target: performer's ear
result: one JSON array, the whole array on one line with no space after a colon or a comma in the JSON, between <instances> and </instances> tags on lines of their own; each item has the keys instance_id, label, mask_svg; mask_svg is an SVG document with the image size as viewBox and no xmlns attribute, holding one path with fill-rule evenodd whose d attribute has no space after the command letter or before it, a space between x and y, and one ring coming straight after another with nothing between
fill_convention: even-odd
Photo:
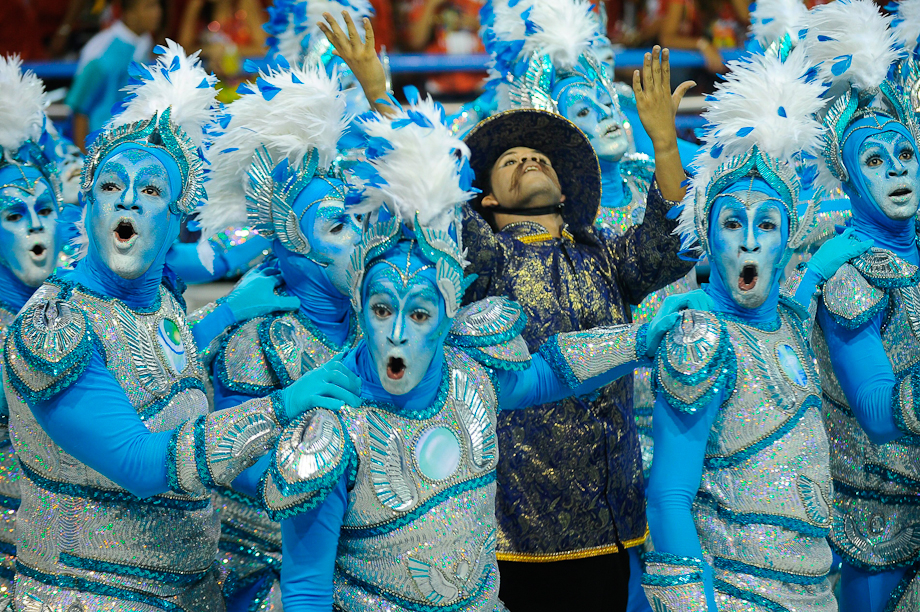
<instances>
[{"instance_id":1,"label":"performer's ear","mask_svg":"<svg viewBox=\"0 0 920 612\"><path fill-rule=\"evenodd\" d=\"M499 203L492 193L490 193L481 199L481 203L484 208L487 208L499 206Z\"/></svg>"}]
</instances>

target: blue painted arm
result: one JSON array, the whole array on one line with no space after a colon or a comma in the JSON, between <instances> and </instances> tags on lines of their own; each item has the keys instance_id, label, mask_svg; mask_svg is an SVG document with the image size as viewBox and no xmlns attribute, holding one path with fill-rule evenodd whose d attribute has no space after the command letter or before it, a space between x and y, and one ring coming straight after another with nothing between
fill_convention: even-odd
<instances>
[{"instance_id":1,"label":"blue painted arm","mask_svg":"<svg viewBox=\"0 0 920 612\"><path fill-rule=\"evenodd\" d=\"M66 452L137 496L143 498L167 492L169 488L167 480L167 447L173 431L153 433L144 425L122 389L108 370L98 352L94 350L89 365L81 378L49 401L36 403L30 407L37 421L53 440Z\"/></svg>"},{"instance_id":2,"label":"blue painted arm","mask_svg":"<svg viewBox=\"0 0 920 612\"><path fill-rule=\"evenodd\" d=\"M655 444L655 456L649 481L647 515L650 532L656 551L684 557L703 559L700 542L690 508L699 489L707 440L721 402L719 395L709 404L691 415L679 411L670 406L664 396L658 395L653 413L653 429ZM707 564L704 568L704 580L709 612L716 612L711 568Z\"/></svg>"},{"instance_id":3,"label":"blue painted arm","mask_svg":"<svg viewBox=\"0 0 920 612\"><path fill-rule=\"evenodd\" d=\"M168 266L185 282L189 284L197 284L215 281L225 277L229 268L221 256L215 256L213 264L213 272L209 271L201 261L197 251L197 243L184 243L176 241L167 252L166 261Z\"/></svg>"},{"instance_id":4,"label":"blue painted arm","mask_svg":"<svg viewBox=\"0 0 920 612\"><path fill-rule=\"evenodd\" d=\"M323 503L313 510L282 522L282 559L281 582L283 607L286 612L330 612L333 604L333 580L336 555L340 531L347 504L346 480L344 476Z\"/></svg>"},{"instance_id":5,"label":"blue painted arm","mask_svg":"<svg viewBox=\"0 0 920 612\"><path fill-rule=\"evenodd\" d=\"M268 453L260 458L256 463L236 477L231 484L231 488L236 491L248 496L255 500L259 500L259 484L263 474L267 471L271 463L272 453Z\"/></svg>"},{"instance_id":6,"label":"blue painted arm","mask_svg":"<svg viewBox=\"0 0 920 612\"><path fill-rule=\"evenodd\" d=\"M806 271L801 280L795 292L794 298L803 308L807 310L813 298L818 285L824 281L821 275L811 268L806 268Z\"/></svg>"},{"instance_id":7,"label":"blue painted arm","mask_svg":"<svg viewBox=\"0 0 920 612\"><path fill-rule=\"evenodd\" d=\"M238 323L229 307L225 304L220 304L211 312L192 327L192 332L197 346L199 350L203 350L208 347L212 340L222 333L227 328Z\"/></svg>"},{"instance_id":8,"label":"blue painted arm","mask_svg":"<svg viewBox=\"0 0 920 612\"><path fill-rule=\"evenodd\" d=\"M864 325L852 330L847 329L836 322L822 304L818 310L817 317L824 334L833 368L849 405L859 423L874 443L883 444L900 438L903 434L897 427L892 404L896 381L891 364L884 350L881 337L881 325L884 314L880 312Z\"/></svg>"},{"instance_id":9,"label":"blue painted arm","mask_svg":"<svg viewBox=\"0 0 920 612\"><path fill-rule=\"evenodd\" d=\"M226 388L221 382L219 377L213 371L216 367L216 363L212 368L212 375L214 399L214 410L221 410L234 407L252 399L255 397L235 392Z\"/></svg>"}]
</instances>

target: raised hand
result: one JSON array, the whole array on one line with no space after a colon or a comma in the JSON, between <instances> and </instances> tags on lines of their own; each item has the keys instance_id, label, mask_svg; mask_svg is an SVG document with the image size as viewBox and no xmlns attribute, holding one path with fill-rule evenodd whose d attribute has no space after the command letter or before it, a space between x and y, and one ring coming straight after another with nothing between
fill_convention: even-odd
<instances>
[{"instance_id":1,"label":"raised hand","mask_svg":"<svg viewBox=\"0 0 920 612\"><path fill-rule=\"evenodd\" d=\"M247 273L240 282L227 297L224 302L230 310L235 320L239 323L255 317L266 315L272 312L297 310L300 304L296 297L277 295L274 290L283 282L282 277L276 273L254 269Z\"/></svg>"},{"instance_id":2,"label":"raised hand","mask_svg":"<svg viewBox=\"0 0 920 612\"><path fill-rule=\"evenodd\" d=\"M335 411L340 410L344 405L361 406L359 394L361 389L361 379L343 365L341 355L338 355L327 363L305 374L299 379L281 391L285 415L290 420L295 419L303 413L314 408L323 408Z\"/></svg>"},{"instance_id":3,"label":"raised hand","mask_svg":"<svg viewBox=\"0 0 920 612\"><path fill-rule=\"evenodd\" d=\"M658 348L666 333L680 321L682 316L681 311L687 309L709 311L713 310L715 305L711 298L702 290L697 290L686 293L668 296L663 302L658 312L649 325L646 337L646 356L652 359L657 352Z\"/></svg>"},{"instance_id":4,"label":"raised hand","mask_svg":"<svg viewBox=\"0 0 920 612\"><path fill-rule=\"evenodd\" d=\"M330 13L322 14L327 23L318 23L319 28L333 46L335 54L341 57L354 74L372 107L381 112L391 109L387 104L378 104L378 100L387 100L386 78L383 65L376 53L373 28L368 18L362 19L366 38L362 41L348 11L343 10L342 15L347 31L347 35Z\"/></svg>"},{"instance_id":5,"label":"raised hand","mask_svg":"<svg viewBox=\"0 0 920 612\"><path fill-rule=\"evenodd\" d=\"M824 243L805 265L812 270L825 281L831 278L843 264L861 255L870 249L874 244L873 240L861 241L855 234L855 230L851 228L843 229L838 227L839 235Z\"/></svg>"}]
</instances>

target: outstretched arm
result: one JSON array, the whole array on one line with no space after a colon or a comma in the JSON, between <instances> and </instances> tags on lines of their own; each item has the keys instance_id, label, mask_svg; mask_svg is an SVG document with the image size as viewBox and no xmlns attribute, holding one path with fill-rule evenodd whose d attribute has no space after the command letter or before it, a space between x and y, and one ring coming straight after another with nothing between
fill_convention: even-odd
<instances>
[{"instance_id":1,"label":"outstretched arm","mask_svg":"<svg viewBox=\"0 0 920 612\"><path fill-rule=\"evenodd\" d=\"M361 40L356 27L348 11L342 10L342 17L347 29L347 35L341 28L334 17L329 13L322 14L327 23L318 22L318 26L333 46L336 53L352 71L360 84L372 109L383 115L389 115L393 110L391 106L385 102L388 98L385 73L383 65L375 51L375 41L373 28L369 19L364 17L365 41Z\"/></svg>"}]
</instances>

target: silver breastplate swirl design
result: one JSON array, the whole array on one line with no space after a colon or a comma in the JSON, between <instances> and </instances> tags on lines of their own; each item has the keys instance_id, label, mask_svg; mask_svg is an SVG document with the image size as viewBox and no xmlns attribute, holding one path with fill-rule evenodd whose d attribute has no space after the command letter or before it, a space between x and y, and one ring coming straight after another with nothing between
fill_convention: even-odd
<instances>
[{"instance_id":1,"label":"silver breastplate swirl design","mask_svg":"<svg viewBox=\"0 0 920 612\"><path fill-rule=\"evenodd\" d=\"M155 610L164 599L182 610L208 611L222 609L211 570L215 557L219 529L209 496L194 498L172 492L142 500L65 452L42 430L22 397L10 392L11 436L24 470L17 536L18 555L24 582L18 600L24 608L39 600L53 610L64 609L78 591L98 594L93 609ZM85 312L99 354L150 432L170 431L189 419L209 413L204 387L204 373L198 361L196 348L181 306L165 288L160 288L160 307L152 313L137 313L116 300L106 300L73 287L65 297L71 308ZM62 287L49 283L40 288L31 301L52 300L62 295ZM118 604L127 592L134 604Z\"/></svg>"},{"instance_id":2,"label":"silver breastplate swirl design","mask_svg":"<svg viewBox=\"0 0 920 612\"><path fill-rule=\"evenodd\" d=\"M358 468L341 534L337 559L335 603L348 612L387 610L437 610L448 606L469 611L504 610L498 599L498 580L495 552L494 472L498 457L495 431L497 396L486 370L461 350L445 347L448 378L439 395L440 409L412 416L399 415L381 406L366 405L343 414L358 456Z\"/></svg>"},{"instance_id":3,"label":"silver breastplate swirl design","mask_svg":"<svg viewBox=\"0 0 920 612\"><path fill-rule=\"evenodd\" d=\"M824 420L831 443L831 469L835 484L835 499L831 543L849 563L859 566L880 569L913 563L920 551L920 503L916 500L920 492L920 446L908 436L880 446L870 440L852 412L833 368L823 330L816 325L812 338L821 371L824 396ZM897 381L915 371L920 360L920 284L880 289L878 275L880 265L900 277L909 276L917 269L908 263L873 250L854 266L844 266L824 288L824 305L833 314L858 321L884 311L880 339Z\"/></svg>"}]
</instances>

